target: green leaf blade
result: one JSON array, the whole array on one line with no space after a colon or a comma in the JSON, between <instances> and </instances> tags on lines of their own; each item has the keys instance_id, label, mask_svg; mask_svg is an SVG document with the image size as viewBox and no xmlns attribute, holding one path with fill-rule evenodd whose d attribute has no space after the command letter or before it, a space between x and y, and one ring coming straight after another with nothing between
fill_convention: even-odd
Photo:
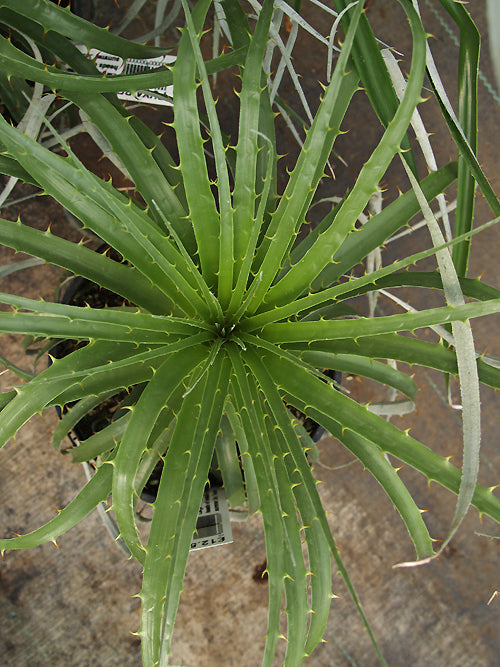
<instances>
[{"instance_id":1,"label":"green leaf blade","mask_svg":"<svg viewBox=\"0 0 500 667\"><path fill-rule=\"evenodd\" d=\"M178 55L173 71L175 104L175 117L173 125L176 130L181 169L185 173L189 173L192 177L186 180L185 189L189 210L190 219L193 226L200 258L202 274L209 287L216 285L216 278L219 266L219 219L209 180L200 127L200 121L196 93L196 60L189 32L185 31L180 41ZM200 29L203 20L210 4L205 1L197 4L193 18L196 29Z\"/></svg>"},{"instance_id":2,"label":"green leaf blade","mask_svg":"<svg viewBox=\"0 0 500 667\"><path fill-rule=\"evenodd\" d=\"M105 501L111 490L112 472L111 465L102 464L89 481L71 502L52 519L43 526L29 533L12 538L0 539L0 552L11 550L37 547L48 542L55 542L58 537L72 528L84 518L101 502Z\"/></svg>"},{"instance_id":3,"label":"green leaf blade","mask_svg":"<svg viewBox=\"0 0 500 667\"><path fill-rule=\"evenodd\" d=\"M392 120L378 145L362 168L357 180L331 225L298 262L285 275L282 279L269 290L262 307L263 310L270 310L277 306L288 303L307 290L312 282L332 260L336 252L354 227L359 216L367 204L372 194L378 189L380 181L394 156L400 149L400 143L410 123L413 112L420 101L425 68L426 36L420 21L413 9L405 4L414 40L411 69L405 95ZM356 24L352 20L349 29ZM347 36L344 47L348 42Z\"/></svg>"},{"instance_id":4,"label":"green leaf blade","mask_svg":"<svg viewBox=\"0 0 500 667\"><path fill-rule=\"evenodd\" d=\"M193 347L180 350L168 358L156 372L133 409L131 417L116 458L113 463L114 470L113 479L113 506L122 537L133 554L140 562L144 561L145 553L137 532L134 521L132 496L133 482L141 457L147 446L147 440L161 411L168 405L168 400L179 384L184 381L207 354L203 347Z\"/></svg>"}]
</instances>

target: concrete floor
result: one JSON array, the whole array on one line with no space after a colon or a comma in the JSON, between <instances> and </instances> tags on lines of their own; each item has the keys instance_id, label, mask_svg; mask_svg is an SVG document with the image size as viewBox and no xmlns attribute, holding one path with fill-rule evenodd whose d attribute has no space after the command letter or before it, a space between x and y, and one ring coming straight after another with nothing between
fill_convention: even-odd
<instances>
[{"instance_id":1,"label":"concrete floor","mask_svg":"<svg viewBox=\"0 0 500 667\"><path fill-rule=\"evenodd\" d=\"M320 442L321 458L316 470L325 505L331 512L331 527L390 667L426 666L497 667L500 654L500 597L487 604L494 590L500 588L498 573L499 542L475 535L479 532L500 532L487 520L481 522L472 510L444 556L426 567L413 570L393 570L392 565L413 556L405 528L373 479L356 464L339 468L350 459L341 446L327 438ZM0 568L0 667L36 667L139 666L140 660L139 640L130 633L138 629L139 601L131 596L140 590L140 568L112 546L96 512L59 540L59 550L50 544L31 551L8 553ZM265 557L261 520L254 516L248 523L233 525L234 544L191 554L174 637L172 664L194 667L258 667L266 627L267 587L252 576ZM57 419L51 410L26 427L16 441L8 444L1 454L0 493L3 512L0 518L1 535L28 531L53 515L55 509L65 505L85 481L82 470L51 450L49 437ZM419 369L414 376L420 388L416 412L398 423L412 428L412 435L442 453L460 460L461 436L459 414L445 406L444 383L438 374ZM317 667L357 665L367 667L377 664L372 648L339 578L334 589L341 598L334 600L324 642L307 664ZM499 107L480 84L480 160L496 192L500 192ZM433 537L444 538L454 512L454 499L450 494L403 469L419 506L428 510L426 517ZM491 486L500 480L498 409L493 390L483 389L483 445L481 483ZM485 281L499 288L497 233L492 228L474 239L470 276L484 274ZM372 141L367 128L359 121L341 145L350 167L339 171L336 186L341 192L363 162L365 146ZM29 296L51 298L59 277L56 269L36 268L2 286ZM20 212L26 220L43 228L51 220L54 233L68 233L56 204L39 197L8 214ZM499 354L498 318L473 323L478 349ZM443 29L423 6L435 39L431 41L440 64L455 65ZM383 37L390 41L395 3L376 1L370 9ZM24 364L14 336L3 337L1 352ZM372 397L371 387L352 378L344 383L360 400ZM442 164L454 150L441 128L436 139ZM486 221L489 215L483 199L478 195L476 224ZM469 7L485 35L483 9L476 4ZM394 196L399 177L391 168L388 197ZM416 246L426 242L424 231L410 241ZM483 71L492 80L486 49ZM426 118L435 118L435 110L424 104ZM2 263L13 257L9 250L2 249ZM7 375L0 378L5 387L10 381Z\"/></svg>"}]
</instances>

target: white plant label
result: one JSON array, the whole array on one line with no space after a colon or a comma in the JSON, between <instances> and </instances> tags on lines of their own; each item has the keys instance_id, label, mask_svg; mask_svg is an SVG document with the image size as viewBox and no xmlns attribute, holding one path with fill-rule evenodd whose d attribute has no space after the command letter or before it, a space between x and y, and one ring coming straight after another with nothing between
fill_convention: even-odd
<instances>
[{"instance_id":1,"label":"white plant label","mask_svg":"<svg viewBox=\"0 0 500 667\"><path fill-rule=\"evenodd\" d=\"M86 54L88 58L94 61L99 72L107 76L120 75L130 75L137 74L149 70L172 64L176 59L176 55L168 55L144 59L124 59L118 56L95 49L88 50L85 46L77 45L79 49L82 53ZM124 91L117 94L117 98L131 102L137 102L157 105L172 106L173 86L164 86L143 91L138 91L134 93ZM155 91L158 95L154 95Z\"/></svg>"},{"instance_id":2,"label":"white plant label","mask_svg":"<svg viewBox=\"0 0 500 667\"><path fill-rule=\"evenodd\" d=\"M190 550L197 550L230 543L233 542L227 501L224 489L217 487L211 487L205 491L198 515L197 526L191 544Z\"/></svg>"}]
</instances>

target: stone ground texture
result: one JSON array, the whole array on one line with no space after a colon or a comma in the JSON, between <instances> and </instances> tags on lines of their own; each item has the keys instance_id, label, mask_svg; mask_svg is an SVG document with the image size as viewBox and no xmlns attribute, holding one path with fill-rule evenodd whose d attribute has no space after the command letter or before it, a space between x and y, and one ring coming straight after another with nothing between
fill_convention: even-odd
<instances>
[{"instance_id":1,"label":"stone ground texture","mask_svg":"<svg viewBox=\"0 0 500 667\"><path fill-rule=\"evenodd\" d=\"M320 443L321 458L316 470L324 505L329 509L333 532L389 666L427 666L496 667L500 653L500 597L487 604L494 590L499 588L498 565L500 543L474 533L498 531L487 519L480 523L476 510L472 510L443 557L424 568L393 570L391 565L413 557L411 544L403 524L374 480L357 463L339 468L351 459L339 444L326 437ZM57 542L27 552L10 552L0 564L0 667L140 666L140 645L133 633L139 624L139 600L131 596L140 590L140 567L126 560L111 543L96 512ZM255 570L265 559L262 525L257 515L247 523L233 524L234 544L191 554L174 637L172 664L194 667L256 667L260 664L267 616L267 585L254 581ZM19 437L2 450L0 464L1 535L32 530L69 502L84 482L83 471L53 451L49 441L58 417L51 410L24 427ZM393 423L412 429L412 435L460 463L461 431L458 413L446 407L443 378L430 371L417 368L415 378L420 389L415 413ZM307 662L313 667L375 666L376 657L339 577L324 642ZM334 190L339 194L355 177L377 135L367 126L361 97L355 104L359 114L337 147L349 166L339 166ZM403 468L401 475L408 481L418 505L424 509L432 536L444 538L455 508L452 495ZM500 173L498 168L500 108L480 83L480 136L479 159L496 192L500 192ZM481 483L490 486L500 482L498 409L492 389L482 390L483 436ZM77 230L70 232L58 206L44 196L2 213L6 217L21 214L25 222L44 229L50 221L54 232L79 238ZM8 279L2 287L27 296L51 299L60 278L58 270L38 267ZM491 228L474 239L470 276L482 274L487 282L499 288L497 232ZM369 9L381 37L389 41L401 20L394 2L376 0ZM452 77L456 62L443 30L424 4L423 9L435 36L431 43L440 66ZM473 323L477 348L499 355L498 318ZM421 109L436 135L434 140L442 163L454 152L430 102ZM323 72L306 47L304 86L312 95ZM15 336L2 337L0 353L26 366ZM354 396L364 400L375 398L370 384L346 377L344 383ZM395 197L398 185L407 188L396 169L392 167L387 180L387 198ZM483 2L468 7L486 36ZM488 210L481 196L477 197L476 224L487 221ZM415 249L427 241L423 231L404 243ZM482 70L493 81L484 38ZM0 264L15 260L12 252L2 247ZM425 308L435 296L427 295L414 305ZM219 107L223 116L231 113L222 96ZM4 388L14 381L8 373L1 378ZM397 251L391 247L384 256L388 262ZM17 196L30 190L20 188Z\"/></svg>"}]
</instances>

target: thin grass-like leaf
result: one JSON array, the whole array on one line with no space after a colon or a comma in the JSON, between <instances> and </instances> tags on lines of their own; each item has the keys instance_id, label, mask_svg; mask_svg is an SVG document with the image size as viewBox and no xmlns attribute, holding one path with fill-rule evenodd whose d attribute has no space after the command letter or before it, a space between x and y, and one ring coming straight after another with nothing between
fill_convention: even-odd
<instances>
[{"instance_id":1,"label":"thin grass-like leaf","mask_svg":"<svg viewBox=\"0 0 500 667\"><path fill-rule=\"evenodd\" d=\"M447 124L454 141L458 147L461 155L465 161L477 184L484 196L493 213L496 217L500 216L500 202L494 192L489 182L484 174L457 118L445 90L428 46L426 66L428 75L441 110L443 117Z\"/></svg>"},{"instance_id":2,"label":"thin grass-like leaf","mask_svg":"<svg viewBox=\"0 0 500 667\"><path fill-rule=\"evenodd\" d=\"M497 91L500 91L500 9L496 0L487 0L486 6L487 7L488 30L490 41L490 54L497 86Z\"/></svg>"},{"instance_id":3,"label":"thin grass-like leaf","mask_svg":"<svg viewBox=\"0 0 500 667\"><path fill-rule=\"evenodd\" d=\"M0 266L0 280L11 274L30 268L41 265L45 263L43 259L35 258L30 258L32 259L18 261L7 264Z\"/></svg>"},{"instance_id":4,"label":"thin grass-like leaf","mask_svg":"<svg viewBox=\"0 0 500 667\"><path fill-rule=\"evenodd\" d=\"M66 507L59 511L57 515L43 526L29 533L12 538L0 539L0 552L11 550L36 547L48 542L55 542L58 537L72 528L90 513L98 504L106 499L111 490L112 470L111 466L105 464L100 466L92 478Z\"/></svg>"}]
</instances>

